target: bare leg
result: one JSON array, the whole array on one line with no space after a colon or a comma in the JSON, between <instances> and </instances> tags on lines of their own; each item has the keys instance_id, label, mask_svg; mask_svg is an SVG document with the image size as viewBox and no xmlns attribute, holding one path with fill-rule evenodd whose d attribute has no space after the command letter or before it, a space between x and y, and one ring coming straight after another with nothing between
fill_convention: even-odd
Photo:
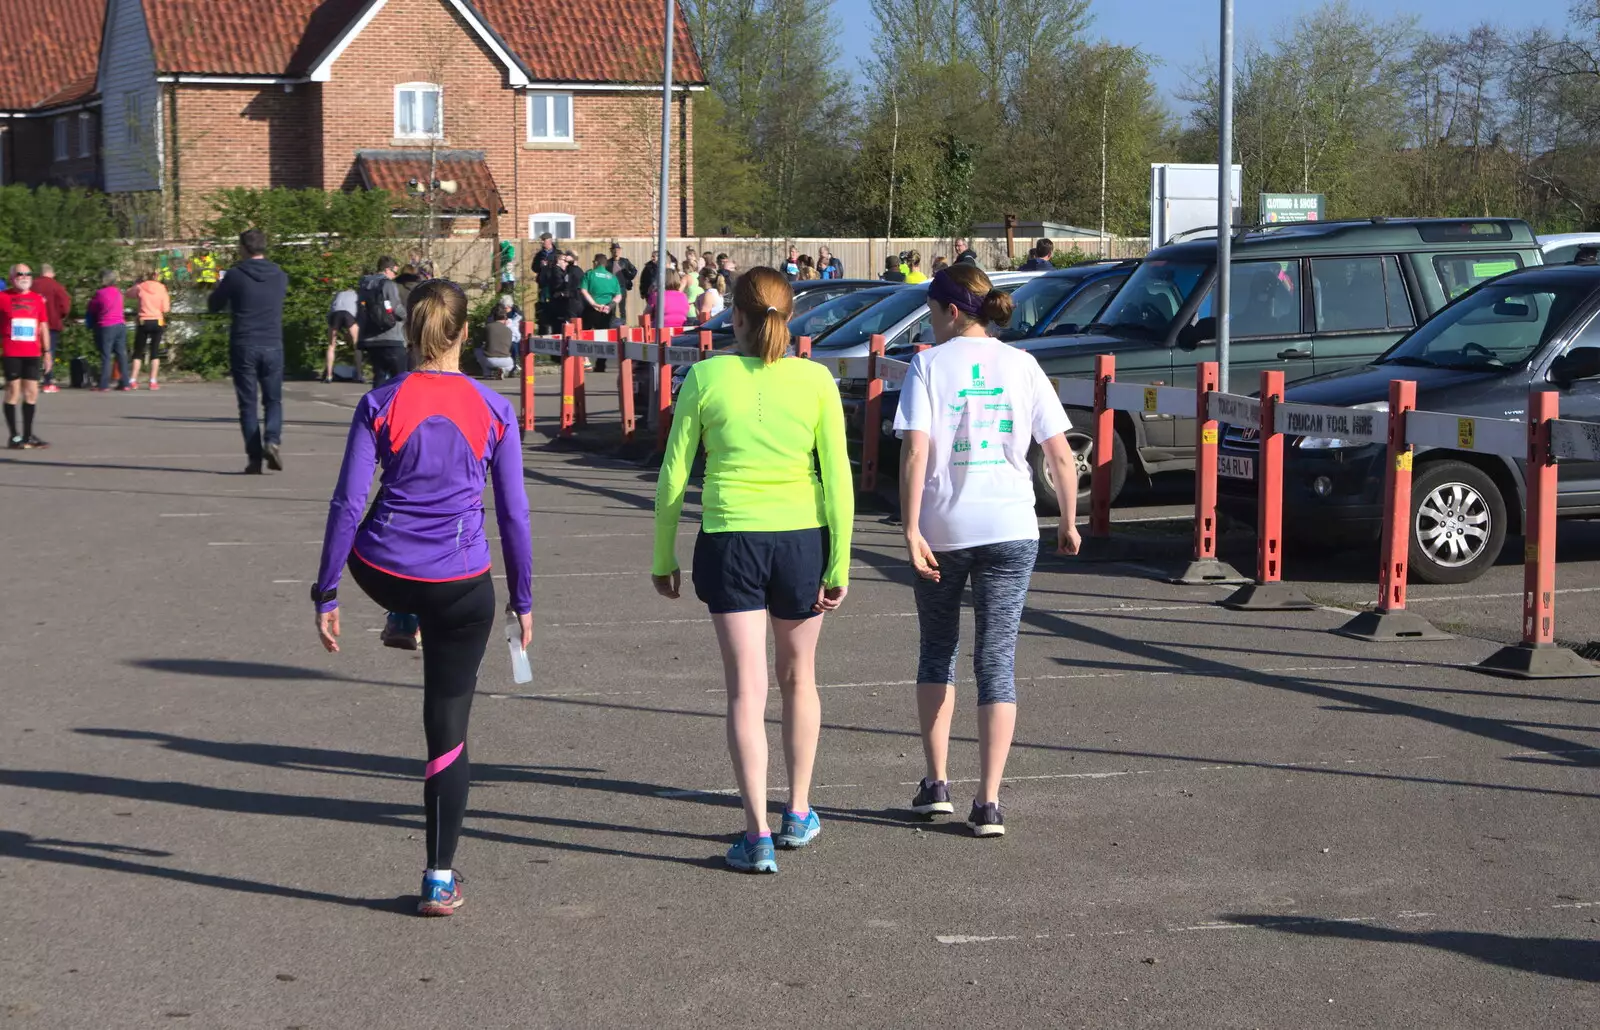
<instances>
[{"instance_id":1,"label":"bare leg","mask_svg":"<svg viewBox=\"0 0 1600 1030\"><path fill-rule=\"evenodd\" d=\"M997 702L979 707L979 733L981 776L977 800L984 803L998 803L998 793L1014 735L1017 707L1015 703Z\"/></svg>"},{"instance_id":2,"label":"bare leg","mask_svg":"<svg viewBox=\"0 0 1600 1030\"><path fill-rule=\"evenodd\" d=\"M150 363L149 376L149 380L152 385L156 384L158 381L160 362L160 358L153 358Z\"/></svg>"},{"instance_id":3,"label":"bare leg","mask_svg":"<svg viewBox=\"0 0 1600 1030\"><path fill-rule=\"evenodd\" d=\"M815 654L824 616L803 620L772 619L775 642L775 668L782 696L784 749L790 794L788 810L799 812L810 811L809 794L819 738L821 714L815 674Z\"/></svg>"},{"instance_id":4,"label":"bare leg","mask_svg":"<svg viewBox=\"0 0 1600 1030\"><path fill-rule=\"evenodd\" d=\"M325 362L324 379L332 379L338 341L338 330L330 330L328 342L325 353Z\"/></svg>"},{"instance_id":5,"label":"bare leg","mask_svg":"<svg viewBox=\"0 0 1600 1030\"><path fill-rule=\"evenodd\" d=\"M748 834L770 833L767 805L768 742L765 723L765 711L768 693L766 636L767 616L765 610L712 615L723 658L727 696L727 740L736 778L744 804Z\"/></svg>"},{"instance_id":6,"label":"bare leg","mask_svg":"<svg viewBox=\"0 0 1600 1030\"><path fill-rule=\"evenodd\" d=\"M137 383L142 361L138 358L133 358L130 365L131 371L130 382Z\"/></svg>"},{"instance_id":7,"label":"bare leg","mask_svg":"<svg viewBox=\"0 0 1600 1030\"><path fill-rule=\"evenodd\" d=\"M955 684L922 683L917 685L918 710L928 779L939 781L948 780L948 753L955 698Z\"/></svg>"}]
</instances>

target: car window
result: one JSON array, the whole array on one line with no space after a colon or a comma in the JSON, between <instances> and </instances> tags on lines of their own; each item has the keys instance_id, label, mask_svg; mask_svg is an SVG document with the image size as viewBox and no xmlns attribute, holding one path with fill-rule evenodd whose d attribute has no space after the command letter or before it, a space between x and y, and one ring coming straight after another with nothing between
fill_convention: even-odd
<instances>
[{"instance_id":1,"label":"car window","mask_svg":"<svg viewBox=\"0 0 1600 1030\"><path fill-rule=\"evenodd\" d=\"M1387 305L1389 326L1393 328L1409 328L1415 326L1415 318L1409 294L1396 257L1390 256L1383 259L1385 263L1385 290Z\"/></svg>"},{"instance_id":2,"label":"car window","mask_svg":"<svg viewBox=\"0 0 1600 1030\"><path fill-rule=\"evenodd\" d=\"M1230 320L1232 337L1271 336L1291 336L1301 333L1300 278L1298 260L1238 262L1233 265ZM1197 313L1198 320L1213 317L1212 306L1215 294L1213 288L1203 300Z\"/></svg>"},{"instance_id":3,"label":"car window","mask_svg":"<svg viewBox=\"0 0 1600 1030\"><path fill-rule=\"evenodd\" d=\"M926 303L926 289L914 287L895 290L879 302L838 324L814 342L827 347L850 347L868 343L872 335L886 333L895 325Z\"/></svg>"},{"instance_id":4,"label":"car window","mask_svg":"<svg viewBox=\"0 0 1600 1030\"><path fill-rule=\"evenodd\" d=\"M1163 339L1179 311L1211 268L1210 263L1192 263L1154 259L1143 262L1113 298L1093 327L1111 334L1150 339Z\"/></svg>"},{"instance_id":5,"label":"car window","mask_svg":"<svg viewBox=\"0 0 1600 1030\"><path fill-rule=\"evenodd\" d=\"M1018 338L1047 318L1062 300L1081 283L1081 278L1066 276L1043 276L1020 286L1013 295L1015 308L1008 332L1014 338Z\"/></svg>"},{"instance_id":6,"label":"car window","mask_svg":"<svg viewBox=\"0 0 1600 1030\"><path fill-rule=\"evenodd\" d=\"M1112 276L1093 282L1086 286L1067 303L1047 328L1046 332L1054 331L1063 326L1075 325L1081 328L1095 321L1110 299L1127 280L1127 276Z\"/></svg>"},{"instance_id":7,"label":"car window","mask_svg":"<svg viewBox=\"0 0 1600 1030\"><path fill-rule=\"evenodd\" d=\"M834 297L828 302L791 317L789 325L791 335L817 337L857 313L882 299L882 294L857 291Z\"/></svg>"},{"instance_id":8,"label":"car window","mask_svg":"<svg viewBox=\"0 0 1600 1030\"><path fill-rule=\"evenodd\" d=\"M1430 319L1380 359L1377 363L1476 370L1514 366L1528 360L1556 333L1579 306L1587 301L1592 291L1587 283L1528 288L1511 283L1488 285Z\"/></svg>"},{"instance_id":9,"label":"car window","mask_svg":"<svg viewBox=\"0 0 1600 1030\"><path fill-rule=\"evenodd\" d=\"M825 288L820 288L796 294L794 300L794 314L802 314L835 299L840 295L837 291Z\"/></svg>"},{"instance_id":10,"label":"car window","mask_svg":"<svg viewBox=\"0 0 1600 1030\"><path fill-rule=\"evenodd\" d=\"M1514 253L1438 254L1433 259L1434 268L1447 297L1452 301L1483 281L1523 267L1520 256Z\"/></svg>"},{"instance_id":11,"label":"car window","mask_svg":"<svg viewBox=\"0 0 1600 1030\"><path fill-rule=\"evenodd\" d=\"M1544 262L1548 265L1566 264L1572 262L1575 258L1581 244L1574 243L1556 247L1544 252Z\"/></svg>"},{"instance_id":12,"label":"car window","mask_svg":"<svg viewBox=\"0 0 1600 1030\"><path fill-rule=\"evenodd\" d=\"M1390 320L1385 294L1384 258L1374 257L1337 257L1312 259L1311 270L1316 331L1333 332L1386 329Z\"/></svg>"}]
</instances>

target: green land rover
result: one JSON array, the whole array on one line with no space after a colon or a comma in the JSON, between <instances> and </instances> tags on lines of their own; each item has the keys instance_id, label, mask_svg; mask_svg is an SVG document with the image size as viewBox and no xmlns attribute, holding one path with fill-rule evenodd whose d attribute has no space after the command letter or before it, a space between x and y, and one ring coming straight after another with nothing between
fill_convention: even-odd
<instances>
[{"instance_id":1,"label":"green land rover","mask_svg":"<svg viewBox=\"0 0 1600 1030\"><path fill-rule=\"evenodd\" d=\"M1367 363L1456 297L1484 280L1543 261L1530 226L1516 219L1376 219L1292 224L1242 230L1233 237L1230 360L1230 392L1255 394L1262 370L1282 370L1290 382ZM1095 355L1114 354L1117 380L1193 387L1197 362L1217 360L1216 323L1212 311L1217 245L1214 237L1174 243L1151 251L1094 323L1076 335L1035 338L1018 343L1053 377L1092 377ZM1194 468L1194 419L1118 412L1112 470L1114 494L1120 490L1131 466L1149 473ZM1090 465L1089 411L1069 410L1075 425L1069 438L1076 454L1082 490L1087 491ZM1043 461L1034 462L1040 504L1053 511L1054 495Z\"/></svg>"}]
</instances>

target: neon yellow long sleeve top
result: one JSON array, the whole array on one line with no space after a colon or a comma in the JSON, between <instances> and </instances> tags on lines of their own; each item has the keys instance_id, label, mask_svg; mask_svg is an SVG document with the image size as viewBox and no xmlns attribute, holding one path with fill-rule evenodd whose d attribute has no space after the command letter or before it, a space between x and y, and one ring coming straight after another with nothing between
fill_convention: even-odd
<instances>
[{"instance_id":1,"label":"neon yellow long sleeve top","mask_svg":"<svg viewBox=\"0 0 1600 1030\"><path fill-rule=\"evenodd\" d=\"M847 586L854 510L853 482L846 447L843 411L837 386L826 366L809 360L785 357L768 366L756 357L722 355L693 365L680 389L656 491L653 575L667 575L677 569L676 539L690 468L702 440L708 457L702 497L704 532L782 532L827 526L829 533L829 556L822 583L826 587Z\"/></svg>"}]
</instances>

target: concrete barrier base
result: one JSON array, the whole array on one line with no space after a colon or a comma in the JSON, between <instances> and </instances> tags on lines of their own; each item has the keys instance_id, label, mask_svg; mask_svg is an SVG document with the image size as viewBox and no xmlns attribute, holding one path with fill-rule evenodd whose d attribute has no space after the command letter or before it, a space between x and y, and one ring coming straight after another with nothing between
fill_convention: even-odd
<instances>
[{"instance_id":1,"label":"concrete barrier base","mask_svg":"<svg viewBox=\"0 0 1600 1030\"><path fill-rule=\"evenodd\" d=\"M1214 558L1192 560L1180 573L1168 579L1167 582L1178 585L1241 585L1251 583L1250 578L1240 573L1231 565Z\"/></svg>"},{"instance_id":2,"label":"concrete barrier base","mask_svg":"<svg viewBox=\"0 0 1600 1030\"><path fill-rule=\"evenodd\" d=\"M1553 644L1537 645L1521 643L1502 648L1478 664L1475 668L1492 675L1521 679L1585 678L1600 676L1600 667L1583 659L1570 649Z\"/></svg>"},{"instance_id":3,"label":"concrete barrier base","mask_svg":"<svg viewBox=\"0 0 1600 1030\"><path fill-rule=\"evenodd\" d=\"M1374 611L1362 612L1334 631L1341 636L1375 642L1386 642L1454 639L1452 635L1440 631L1424 618L1409 611L1400 610L1396 611Z\"/></svg>"},{"instance_id":4,"label":"concrete barrier base","mask_svg":"<svg viewBox=\"0 0 1600 1030\"><path fill-rule=\"evenodd\" d=\"M1231 610L1249 611L1256 610L1313 610L1318 606L1297 590L1280 582L1267 583L1249 583L1221 602L1222 606Z\"/></svg>"}]
</instances>

